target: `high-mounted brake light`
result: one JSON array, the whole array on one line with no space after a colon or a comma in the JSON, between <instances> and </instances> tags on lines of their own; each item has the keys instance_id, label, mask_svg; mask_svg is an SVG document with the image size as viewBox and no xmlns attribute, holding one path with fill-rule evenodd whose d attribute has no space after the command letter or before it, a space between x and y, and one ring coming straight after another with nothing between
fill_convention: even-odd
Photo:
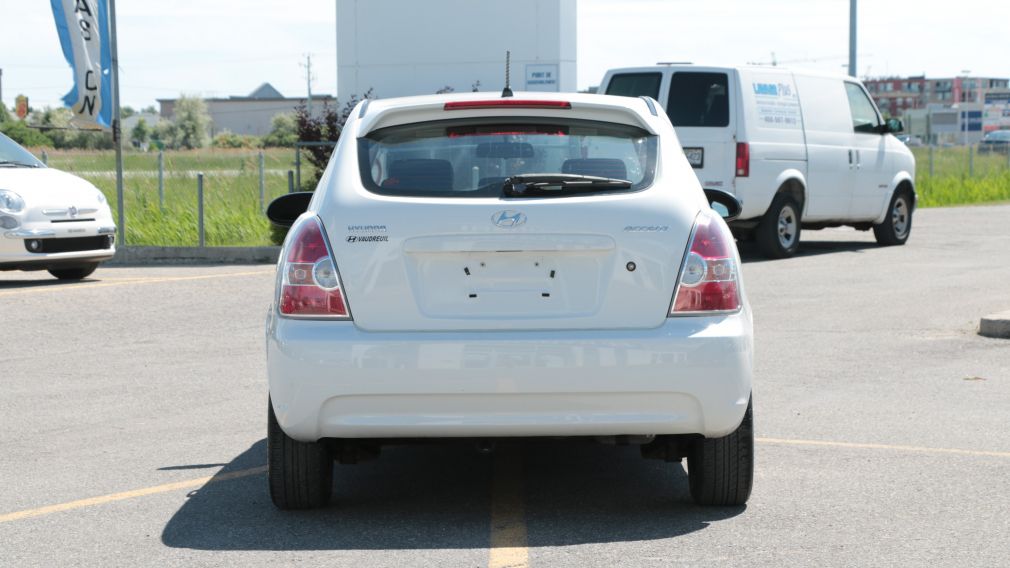
<instances>
[{"instance_id":1,"label":"high-mounted brake light","mask_svg":"<svg viewBox=\"0 0 1010 568\"><path fill-rule=\"evenodd\" d=\"M444 110L466 110L483 109L506 108L541 109L571 109L571 103L567 101L545 100L531 100L505 98L501 99L497 99L477 101L458 101L448 102L444 104Z\"/></svg>"},{"instance_id":2,"label":"high-mounted brake light","mask_svg":"<svg viewBox=\"0 0 1010 568\"><path fill-rule=\"evenodd\" d=\"M338 272L328 248L320 221L315 217L311 217L294 226L288 251L281 268L282 276L278 302L280 313L285 316L319 318L350 319L347 303L342 291Z\"/></svg>"},{"instance_id":3,"label":"high-mounted brake light","mask_svg":"<svg viewBox=\"0 0 1010 568\"><path fill-rule=\"evenodd\" d=\"M704 211L699 216L695 224L690 247L682 268L675 298L671 307L670 315L705 315L738 311L740 307L739 277L733 237L726 225L714 212Z\"/></svg>"},{"instance_id":4,"label":"high-mounted brake light","mask_svg":"<svg viewBox=\"0 0 1010 568\"><path fill-rule=\"evenodd\" d=\"M735 173L737 177L749 177L750 159L749 144L745 142L738 142L736 145L736 168Z\"/></svg>"}]
</instances>

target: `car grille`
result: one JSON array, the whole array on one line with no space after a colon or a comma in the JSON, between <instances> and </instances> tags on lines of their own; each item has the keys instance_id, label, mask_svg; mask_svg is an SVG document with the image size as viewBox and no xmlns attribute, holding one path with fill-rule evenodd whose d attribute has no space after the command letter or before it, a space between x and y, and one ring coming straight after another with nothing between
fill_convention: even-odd
<instances>
[{"instance_id":1,"label":"car grille","mask_svg":"<svg viewBox=\"0 0 1010 568\"><path fill-rule=\"evenodd\" d=\"M28 239L24 241L26 250L32 253L54 253L73 252L93 250L106 250L111 248L114 242L114 237L111 235L100 235L100 236L66 238L34 239Z\"/></svg>"}]
</instances>

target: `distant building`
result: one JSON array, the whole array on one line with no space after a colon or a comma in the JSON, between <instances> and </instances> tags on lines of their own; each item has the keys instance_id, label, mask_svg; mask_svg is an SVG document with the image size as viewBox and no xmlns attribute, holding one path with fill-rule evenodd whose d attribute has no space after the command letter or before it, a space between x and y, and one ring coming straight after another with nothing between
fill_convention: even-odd
<instances>
[{"instance_id":1,"label":"distant building","mask_svg":"<svg viewBox=\"0 0 1010 568\"><path fill-rule=\"evenodd\" d=\"M234 134L264 136L270 132L273 117L278 114L293 112L298 106L306 103L306 98L302 97L295 98L285 97L269 83L264 83L247 96L233 96L226 98L211 98L205 99L212 122L212 136L228 130ZM321 112L324 103L334 106L337 101L330 95L312 95L313 115ZM158 99L161 117L169 120L173 119L176 99Z\"/></svg>"},{"instance_id":2,"label":"distant building","mask_svg":"<svg viewBox=\"0 0 1010 568\"><path fill-rule=\"evenodd\" d=\"M893 77L864 80L864 84L882 112L896 117L904 115L906 110L924 108L929 101L929 81L923 76L901 78Z\"/></svg>"},{"instance_id":3,"label":"distant building","mask_svg":"<svg viewBox=\"0 0 1010 568\"><path fill-rule=\"evenodd\" d=\"M930 105L950 106L955 104L968 103L984 104L988 93L1008 90L1010 79L1000 78L962 76L949 78L928 78L924 76L913 76L909 77L890 77L867 79L863 81L881 111L892 116L903 116L908 109L923 109Z\"/></svg>"},{"instance_id":4,"label":"distant building","mask_svg":"<svg viewBox=\"0 0 1010 568\"><path fill-rule=\"evenodd\" d=\"M361 96L371 88L377 98L430 94L449 88L457 92L482 91L499 94L504 86L506 50L511 51L511 88L515 91L559 91L574 92L576 88L576 0L510 0L506 2L474 2L470 0L426 0L422 2L407 2L400 0L336 0L337 86L339 99L346 102L353 95Z\"/></svg>"}]
</instances>

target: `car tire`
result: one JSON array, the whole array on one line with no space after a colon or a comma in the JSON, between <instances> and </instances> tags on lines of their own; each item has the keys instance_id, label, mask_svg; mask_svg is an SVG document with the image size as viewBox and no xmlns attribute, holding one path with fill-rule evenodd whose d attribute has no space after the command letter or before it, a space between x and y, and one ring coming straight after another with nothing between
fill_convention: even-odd
<instances>
[{"instance_id":1,"label":"car tire","mask_svg":"<svg viewBox=\"0 0 1010 568\"><path fill-rule=\"evenodd\" d=\"M292 439L282 430L273 411L272 402L268 402L268 473L270 496L275 506L282 510L293 510L319 508L328 504L332 491L334 461L331 452L324 444L317 442L306 443Z\"/></svg>"},{"instance_id":2,"label":"car tire","mask_svg":"<svg viewBox=\"0 0 1010 568\"><path fill-rule=\"evenodd\" d=\"M888 246L903 245L908 240L912 226L913 202L911 194L908 190L903 189L896 191L890 202L885 220L881 223L873 226L874 235L878 244L882 246Z\"/></svg>"},{"instance_id":3,"label":"car tire","mask_svg":"<svg viewBox=\"0 0 1010 568\"><path fill-rule=\"evenodd\" d=\"M773 200L771 205L756 228L754 235L758 248L763 255L769 258L785 258L793 256L799 249L801 230L801 208L795 198L787 193L779 193Z\"/></svg>"},{"instance_id":4,"label":"car tire","mask_svg":"<svg viewBox=\"0 0 1010 568\"><path fill-rule=\"evenodd\" d=\"M719 438L708 438L694 441L688 452L688 476L691 496L697 504L707 506L737 506L745 504L751 493L753 481L754 437L751 403L749 403L742 422L736 430L727 436Z\"/></svg>"},{"instance_id":5,"label":"car tire","mask_svg":"<svg viewBox=\"0 0 1010 568\"><path fill-rule=\"evenodd\" d=\"M80 280L92 274L98 268L98 263L91 263L74 267L49 269L48 272L53 276L61 280Z\"/></svg>"}]
</instances>

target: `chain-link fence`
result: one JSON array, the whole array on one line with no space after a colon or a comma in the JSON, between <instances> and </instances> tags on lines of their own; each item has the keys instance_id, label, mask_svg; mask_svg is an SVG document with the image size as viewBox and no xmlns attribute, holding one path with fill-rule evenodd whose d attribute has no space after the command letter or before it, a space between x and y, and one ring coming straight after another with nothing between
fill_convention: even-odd
<instances>
[{"instance_id":1,"label":"chain-link fence","mask_svg":"<svg viewBox=\"0 0 1010 568\"><path fill-rule=\"evenodd\" d=\"M172 246L255 246L271 244L269 224L262 212L273 198L296 189L295 152L291 149L239 150L207 150L124 153L124 190L127 245ZM116 217L116 181L114 152L65 151L47 150L36 154L50 166L80 176L97 186L106 196ZM202 173L202 208L198 187Z\"/></svg>"},{"instance_id":2,"label":"chain-link fence","mask_svg":"<svg viewBox=\"0 0 1010 568\"><path fill-rule=\"evenodd\" d=\"M974 145L952 146L917 146L911 148L916 158L916 180L921 206L942 206L1004 201L1010 200L1010 146L979 143Z\"/></svg>"}]
</instances>

